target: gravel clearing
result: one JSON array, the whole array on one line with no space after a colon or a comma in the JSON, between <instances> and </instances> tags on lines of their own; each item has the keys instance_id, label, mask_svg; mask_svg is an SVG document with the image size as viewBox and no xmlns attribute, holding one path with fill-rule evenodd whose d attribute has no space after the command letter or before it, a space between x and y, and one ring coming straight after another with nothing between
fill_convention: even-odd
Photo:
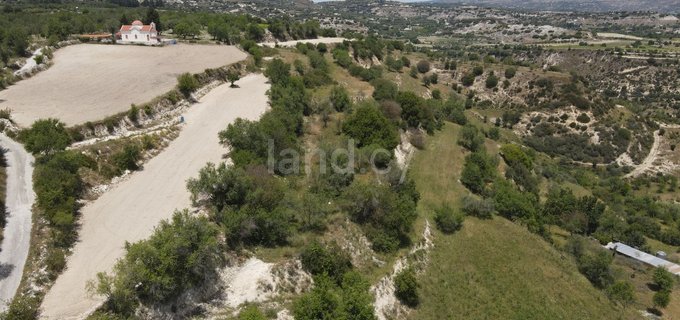
<instances>
[{"instance_id":1,"label":"gravel clearing","mask_svg":"<svg viewBox=\"0 0 680 320\"><path fill-rule=\"evenodd\" d=\"M220 147L217 134L237 118L257 119L266 110L268 103L266 92L269 88L266 77L259 75L250 75L238 81L239 88L231 88L226 84L217 87L205 96L184 115L186 122L179 136L161 153L147 163L142 171L133 173L125 180L114 186L99 198L82 209L81 226L79 240L67 262L67 268L46 295L42 305L42 319L82 319L92 312L104 301L103 297L90 295L86 290L87 281L94 279L98 272L110 272L116 260L124 256L124 245L126 241L135 242L149 237L155 227L161 220L170 218L175 209L188 208L191 204L185 181L197 175L199 170L208 162L221 162L226 150Z\"/></svg>"},{"instance_id":2,"label":"gravel clearing","mask_svg":"<svg viewBox=\"0 0 680 320\"><path fill-rule=\"evenodd\" d=\"M147 102L173 88L177 83L177 75L186 72L197 73L202 72L207 68L215 68L231 64L245 59L247 55L234 46L202 45L187 45L183 44L160 47L117 45L79 44L57 50L54 54L54 65L47 70L20 82L0 92L0 108L8 108L13 110L12 117L21 126L28 126L38 119L51 117L60 119L69 126L97 120L129 109L131 104L139 104Z\"/></svg>"}]
</instances>

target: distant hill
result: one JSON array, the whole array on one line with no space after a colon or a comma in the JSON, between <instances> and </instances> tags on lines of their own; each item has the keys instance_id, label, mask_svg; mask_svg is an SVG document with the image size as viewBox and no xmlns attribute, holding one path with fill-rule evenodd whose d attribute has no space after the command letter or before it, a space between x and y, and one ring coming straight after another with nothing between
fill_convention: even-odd
<instances>
[{"instance_id":1,"label":"distant hill","mask_svg":"<svg viewBox=\"0 0 680 320\"><path fill-rule=\"evenodd\" d=\"M680 5L677 0L435 0L435 2L497 7L517 9L548 11L572 11L593 12L616 11L647 11L670 12L680 12Z\"/></svg>"}]
</instances>

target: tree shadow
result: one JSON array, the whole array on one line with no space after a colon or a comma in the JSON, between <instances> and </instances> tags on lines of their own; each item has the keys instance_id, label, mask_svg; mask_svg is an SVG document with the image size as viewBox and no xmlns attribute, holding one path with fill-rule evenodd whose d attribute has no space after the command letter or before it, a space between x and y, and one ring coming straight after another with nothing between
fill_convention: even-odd
<instances>
[{"instance_id":1,"label":"tree shadow","mask_svg":"<svg viewBox=\"0 0 680 320\"><path fill-rule=\"evenodd\" d=\"M646 311L657 316L661 317L663 314L663 312L662 311L658 309L653 307L650 307L646 309Z\"/></svg>"},{"instance_id":2,"label":"tree shadow","mask_svg":"<svg viewBox=\"0 0 680 320\"><path fill-rule=\"evenodd\" d=\"M10 264L0 264L0 280L3 280L9 276L14 268L14 265Z\"/></svg>"},{"instance_id":3,"label":"tree shadow","mask_svg":"<svg viewBox=\"0 0 680 320\"><path fill-rule=\"evenodd\" d=\"M236 84L232 84L231 86L230 84L230 88L240 88L240 86Z\"/></svg>"}]
</instances>

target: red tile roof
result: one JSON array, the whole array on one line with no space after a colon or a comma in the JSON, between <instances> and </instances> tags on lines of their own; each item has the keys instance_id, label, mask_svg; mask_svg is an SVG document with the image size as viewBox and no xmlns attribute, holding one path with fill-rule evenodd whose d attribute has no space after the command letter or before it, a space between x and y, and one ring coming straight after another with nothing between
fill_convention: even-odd
<instances>
[{"instance_id":1,"label":"red tile roof","mask_svg":"<svg viewBox=\"0 0 680 320\"><path fill-rule=\"evenodd\" d=\"M130 31L134 28L139 28L140 31L145 32L155 32L156 30L154 25L143 25L139 20L135 20L132 25L122 25L120 29L121 32L126 31ZM141 27L141 28L138 27L142 26Z\"/></svg>"}]
</instances>

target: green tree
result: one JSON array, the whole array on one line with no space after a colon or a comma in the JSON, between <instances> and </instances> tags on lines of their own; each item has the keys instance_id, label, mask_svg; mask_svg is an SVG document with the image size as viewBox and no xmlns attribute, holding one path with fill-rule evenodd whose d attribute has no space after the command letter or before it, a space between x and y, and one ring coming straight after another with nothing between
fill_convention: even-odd
<instances>
[{"instance_id":1,"label":"green tree","mask_svg":"<svg viewBox=\"0 0 680 320\"><path fill-rule=\"evenodd\" d=\"M627 306L631 304L635 301L635 288L630 282L626 281L618 281L606 289L607 293L610 298L614 301L621 303L623 306Z\"/></svg>"},{"instance_id":2,"label":"green tree","mask_svg":"<svg viewBox=\"0 0 680 320\"><path fill-rule=\"evenodd\" d=\"M461 229L463 225L463 217L461 214L457 214L450 206L446 205L435 209L435 217L434 219L436 223L438 228L444 233L451 234Z\"/></svg>"},{"instance_id":3,"label":"green tree","mask_svg":"<svg viewBox=\"0 0 680 320\"><path fill-rule=\"evenodd\" d=\"M474 193L481 194L485 192L487 188L487 184L493 181L497 174L497 160L483 152L475 152L467 156L466 155L460 180L462 184Z\"/></svg>"},{"instance_id":4,"label":"green tree","mask_svg":"<svg viewBox=\"0 0 680 320\"><path fill-rule=\"evenodd\" d=\"M373 98L378 101L387 100L394 100L396 97L398 92L398 88L396 84L390 80L384 79L374 79L371 83L375 89L373 93Z\"/></svg>"},{"instance_id":5,"label":"green tree","mask_svg":"<svg viewBox=\"0 0 680 320\"><path fill-rule=\"evenodd\" d=\"M510 67L505 70L505 78L510 79L514 78L514 77L516 74L516 68L512 67Z\"/></svg>"},{"instance_id":6,"label":"green tree","mask_svg":"<svg viewBox=\"0 0 680 320\"><path fill-rule=\"evenodd\" d=\"M337 282L339 284L342 282L344 274L352 268L350 258L340 247L335 244L327 245L323 245L315 241L304 248L301 253L300 258L304 270L314 275L326 275Z\"/></svg>"},{"instance_id":7,"label":"green tree","mask_svg":"<svg viewBox=\"0 0 680 320\"><path fill-rule=\"evenodd\" d=\"M208 281L216 281L216 270L223 262L223 258L218 240L218 228L204 217L192 217L187 211L174 213L170 221L163 220L149 239L126 245L126 255L116 263L113 275L99 273L96 291L108 298L107 306L115 312L122 312L124 316L130 316L133 310L116 310L120 307L128 307L132 304L128 301L138 299L144 303L162 303L171 300L188 288L200 285Z\"/></svg>"},{"instance_id":8,"label":"green tree","mask_svg":"<svg viewBox=\"0 0 680 320\"><path fill-rule=\"evenodd\" d=\"M471 124L466 124L461 130L460 135L458 140L458 144L473 152L483 150L484 146L485 139L477 127Z\"/></svg>"},{"instance_id":9,"label":"green tree","mask_svg":"<svg viewBox=\"0 0 680 320\"><path fill-rule=\"evenodd\" d=\"M431 69L431 65L429 61L425 60L420 60L416 65L418 72L424 74L430 71Z\"/></svg>"},{"instance_id":10,"label":"green tree","mask_svg":"<svg viewBox=\"0 0 680 320\"><path fill-rule=\"evenodd\" d=\"M185 95L185 97L189 97L200 85L198 81L195 76L189 73L182 73L178 78L178 88L181 93Z\"/></svg>"},{"instance_id":11,"label":"green tree","mask_svg":"<svg viewBox=\"0 0 680 320\"><path fill-rule=\"evenodd\" d=\"M670 291L669 291L664 290L656 292L653 296L653 303L656 308L664 308L668 306L670 302L671 297L670 296Z\"/></svg>"},{"instance_id":12,"label":"green tree","mask_svg":"<svg viewBox=\"0 0 680 320\"><path fill-rule=\"evenodd\" d=\"M395 291L395 295L400 301L406 305L411 307L415 307L419 304L420 300L418 292L418 286L419 288L414 269L408 268L399 272L395 277L394 281Z\"/></svg>"},{"instance_id":13,"label":"green tree","mask_svg":"<svg viewBox=\"0 0 680 320\"><path fill-rule=\"evenodd\" d=\"M342 112L351 110L352 103L350 99L348 91L344 87L340 86L334 86L330 94L330 101L337 112Z\"/></svg>"},{"instance_id":14,"label":"green tree","mask_svg":"<svg viewBox=\"0 0 680 320\"><path fill-rule=\"evenodd\" d=\"M666 268L662 267L657 267L654 272L653 276L653 280L658 290L663 291L665 290L668 291L672 290L674 283L674 275L667 270Z\"/></svg>"},{"instance_id":15,"label":"green tree","mask_svg":"<svg viewBox=\"0 0 680 320\"><path fill-rule=\"evenodd\" d=\"M399 141L396 129L392 125L388 119L379 111L377 107L369 103L366 103L356 108L355 112L344 122L342 128L343 132L356 141L359 147L375 144L380 146L388 150L392 150L398 145Z\"/></svg>"},{"instance_id":16,"label":"green tree","mask_svg":"<svg viewBox=\"0 0 680 320\"><path fill-rule=\"evenodd\" d=\"M160 15L157 10L153 7L149 7L147 10L146 15L144 21L145 24L150 24L151 22L155 23L156 29L159 32L163 31L163 26L161 22Z\"/></svg>"},{"instance_id":17,"label":"green tree","mask_svg":"<svg viewBox=\"0 0 680 320\"><path fill-rule=\"evenodd\" d=\"M226 79L230 82L230 85L232 88L236 86L235 83L237 81L240 79L240 75L238 71L233 70L229 70L226 75Z\"/></svg>"},{"instance_id":18,"label":"green tree","mask_svg":"<svg viewBox=\"0 0 680 320\"><path fill-rule=\"evenodd\" d=\"M71 138L65 126L65 124L56 119L50 118L48 119L43 119L35 121L30 128L23 130L19 133L19 140L25 144L26 149L35 155L42 154L51 154L63 150L71 144Z\"/></svg>"}]
</instances>

